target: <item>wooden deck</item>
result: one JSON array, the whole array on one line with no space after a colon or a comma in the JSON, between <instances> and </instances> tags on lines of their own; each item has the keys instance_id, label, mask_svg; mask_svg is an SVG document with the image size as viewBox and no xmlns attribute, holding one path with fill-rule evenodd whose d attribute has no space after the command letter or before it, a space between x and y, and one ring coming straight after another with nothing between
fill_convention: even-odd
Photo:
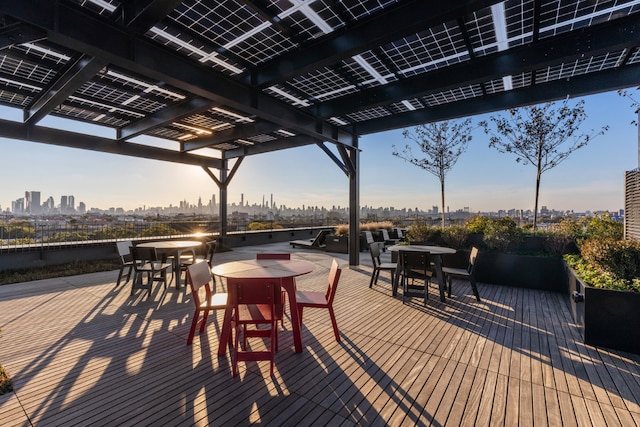
<instances>
[{"instance_id":1,"label":"wooden deck","mask_svg":"<svg viewBox=\"0 0 640 427\"><path fill-rule=\"evenodd\" d=\"M15 392L0 397L0 425L38 425L244 425L251 423L271 425L465 425L640 426L640 356L585 346L572 322L563 295L480 283L481 303L474 300L468 282L454 283L454 298L440 303L434 285L426 308L419 299L403 305L400 298L391 297L389 278L383 273L378 286L367 288L371 270L363 253L360 269L349 269L345 260L336 300L336 313L343 341L336 343L325 310L305 311L302 354L294 353L289 323L281 333L274 378L268 377L269 362L241 364L239 377L231 378L230 356L216 356L221 315L209 323L206 334L195 338L193 346L185 345L192 314L190 295L172 287L162 299L162 292L155 292L150 299L129 297L130 284L114 288L117 271L62 278L0 287L0 361L14 377ZM332 255L317 251L294 250L294 257L315 262L316 271L297 280L299 289L324 289ZM252 257L255 252L290 248L276 245L246 248L216 255L216 262Z\"/></svg>"}]
</instances>

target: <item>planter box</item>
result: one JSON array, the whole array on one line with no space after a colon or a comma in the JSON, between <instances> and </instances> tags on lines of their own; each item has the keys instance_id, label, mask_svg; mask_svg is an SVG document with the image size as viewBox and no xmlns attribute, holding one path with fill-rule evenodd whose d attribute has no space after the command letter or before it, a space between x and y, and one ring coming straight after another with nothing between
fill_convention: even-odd
<instances>
[{"instance_id":1,"label":"planter box","mask_svg":"<svg viewBox=\"0 0 640 427\"><path fill-rule=\"evenodd\" d=\"M546 257L499 253L485 252L481 251L478 256L475 274L478 282L490 283L511 286L566 293L568 288L568 284L564 261L559 257Z\"/></svg>"},{"instance_id":2,"label":"planter box","mask_svg":"<svg viewBox=\"0 0 640 427\"><path fill-rule=\"evenodd\" d=\"M349 246L348 236L339 236L330 234L326 236L325 245L326 243L325 252L344 253L348 253Z\"/></svg>"},{"instance_id":3,"label":"planter box","mask_svg":"<svg viewBox=\"0 0 640 427\"><path fill-rule=\"evenodd\" d=\"M584 339L585 344L633 353L640 354L640 307L640 294L631 292L595 288L587 285L578 278L573 270L567 267L570 286L570 296L569 301L574 320Z\"/></svg>"}]
</instances>

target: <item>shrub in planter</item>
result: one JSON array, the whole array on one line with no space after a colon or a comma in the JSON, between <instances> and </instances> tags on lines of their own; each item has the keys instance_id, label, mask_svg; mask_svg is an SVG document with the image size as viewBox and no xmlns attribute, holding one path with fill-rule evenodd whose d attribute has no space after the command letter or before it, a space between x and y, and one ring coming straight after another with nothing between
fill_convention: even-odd
<instances>
[{"instance_id":1,"label":"shrub in planter","mask_svg":"<svg viewBox=\"0 0 640 427\"><path fill-rule=\"evenodd\" d=\"M543 246L546 252L552 255L563 255L568 252L570 248L574 248L575 243L575 239L573 235L569 234L562 230L550 231L546 236L542 236L543 240Z\"/></svg>"},{"instance_id":2,"label":"shrub in planter","mask_svg":"<svg viewBox=\"0 0 640 427\"><path fill-rule=\"evenodd\" d=\"M445 246L460 250L468 247L469 231L463 226L450 226L442 230L442 240Z\"/></svg>"},{"instance_id":3,"label":"shrub in planter","mask_svg":"<svg viewBox=\"0 0 640 427\"><path fill-rule=\"evenodd\" d=\"M517 223L512 218L507 217L494 220L492 220L487 223L484 229L484 241L488 248L500 252L507 252L509 248L519 244L522 238L522 232Z\"/></svg>"},{"instance_id":4,"label":"shrub in planter","mask_svg":"<svg viewBox=\"0 0 640 427\"><path fill-rule=\"evenodd\" d=\"M442 244L442 235L443 231L441 227L429 226L424 220L418 219L411 224L407 229L406 235L409 242L430 242L434 244Z\"/></svg>"},{"instance_id":5,"label":"shrub in planter","mask_svg":"<svg viewBox=\"0 0 640 427\"><path fill-rule=\"evenodd\" d=\"M581 252L584 259L602 273L609 273L615 278L624 280L628 282L640 276L640 242L628 240L616 240L609 238L604 239L589 239L584 242L581 247Z\"/></svg>"}]
</instances>

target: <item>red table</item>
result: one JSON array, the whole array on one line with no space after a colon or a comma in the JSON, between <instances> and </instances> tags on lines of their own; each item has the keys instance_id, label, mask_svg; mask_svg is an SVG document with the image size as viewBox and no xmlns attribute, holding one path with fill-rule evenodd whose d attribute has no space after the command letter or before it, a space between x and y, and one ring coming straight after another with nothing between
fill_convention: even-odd
<instances>
[{"instance_id":1,"label":"red table","mask_svg":"<svg viewBox=\"0 0 640 427\"><path fill-rule=\"evenodd\" d=\"M228 290L231 294L234 287L229 285L236 279L279 279L281 287L287 292L290 308L295 352L302 352L301 327L297 309L295 282L294 277L313 272L314 264L308 261L296 260L258 260L254 259L249 260L231 262L218 265L211 269L213 274L227 279ZM219 343L218 355L224 355L226 351L226 345L230 338L234 296L230 294L225 312Z\"/></svg>"}]
</instances>

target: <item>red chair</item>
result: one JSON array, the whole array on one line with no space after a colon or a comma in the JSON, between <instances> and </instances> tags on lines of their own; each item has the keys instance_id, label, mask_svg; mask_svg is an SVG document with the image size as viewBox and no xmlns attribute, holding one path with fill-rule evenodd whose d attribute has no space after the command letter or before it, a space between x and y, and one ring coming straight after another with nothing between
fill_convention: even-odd
<instances>
[{"instance_id":1,"label":"red chair","mask_svg":"<svg viewBox=\"0 0 640 427\"><path fill-rule=\"evenodd\" d=\"M203 260L187 267L187 279L192 291L192 296L195 307L195 310L187 342L187 345L191 345L193 340L196 328L199 326L200 330L200 334L204 331L208 317L210 311L222 309L226 309L228 298L228 293L216 293L212 294L210 284L212 276L209 264ZM205 299L201 301L199 291L203 286L205 290ZM229 336L229 344L231 344L231 336ZM202 318L199 317L202 313Z\"/></svg>"},{"instance_id":2,"label":"red chair","mask_svg":"<svg viewBox=\"0 0 640 427\"><path fill-rule=\"evenodd\" d=\"M232 369L233 376L237 376L237 367L238 361L249 361L270 360L270 375L273 376L274 356L277 346L277 329L276 324L278 320L276 313L276 305L280 293L278 284L264 279L228 279L227 283L231 290L234 299L235 327L236 331L234 345L234 353ZM269 338L269 344L266 350L251 351L247 344L248 338ZM243 345L241 348L239 344L241 333L243 337ZM258 328L268 324L268 328ZM255 325L255 330L249 327Z\"/></svg>"},{"instance_id":3,"label":"red chair","mask_svg":"<svg viewBox=\"0 0 640 427\"><path fill-rule=\"evenodd\" d=\"M291 260L291 253L259 253L255 255L257 260ZM287 299L287 295L286 291L282 290L282 311L279 315L281 322L281 326L284 327L284 316L286 313L286 306L285 306Z\"/></svg>"},{"instance_id":4,"label":"red chair","mask_svg":"<svg viewBox=\"0 0 640 427\"><path fill-rule=\"evenodd\" d=\"M299 317L301 326L302 326L303 310L304 307L317 308L324 308L328 309L332 324L336 341L340 341L339 332L333 309L333 303L341 271L338 267L337 261L333 259L332 265L330 270L328 288L326 292L304 291L300 290L296 291L296 299Z\"/></svg>"}]
</instances>

